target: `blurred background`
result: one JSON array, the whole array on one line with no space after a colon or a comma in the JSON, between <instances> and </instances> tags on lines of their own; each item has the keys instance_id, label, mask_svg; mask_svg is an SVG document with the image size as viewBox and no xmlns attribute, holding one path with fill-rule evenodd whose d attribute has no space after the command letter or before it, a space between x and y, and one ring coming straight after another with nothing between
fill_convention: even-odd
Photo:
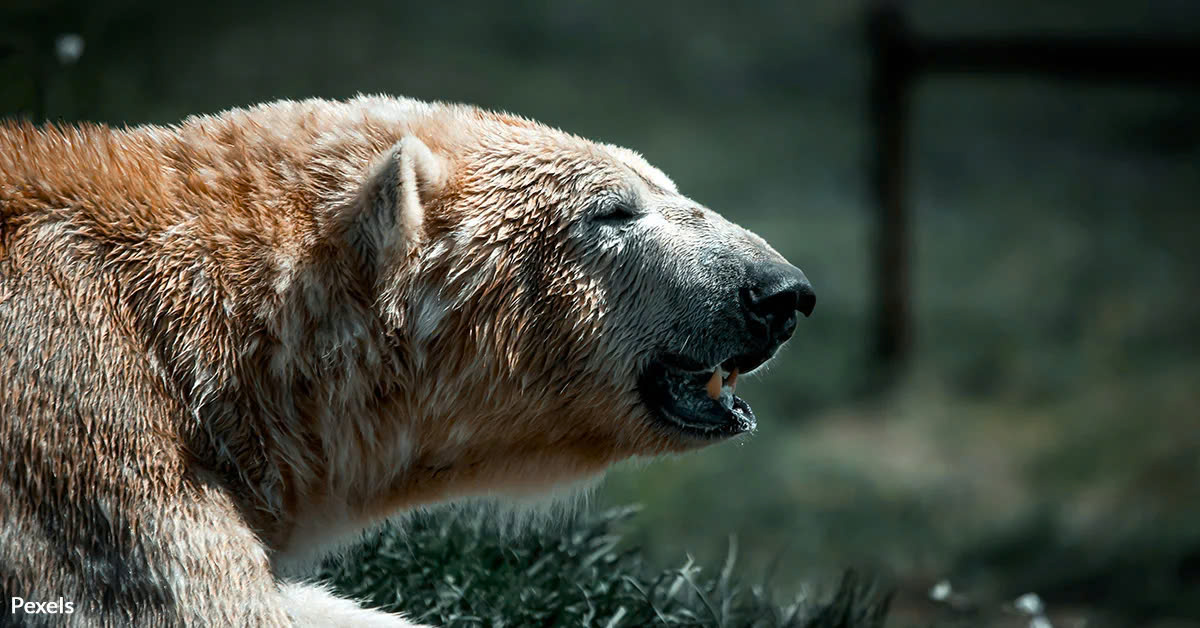
<instances>
[{"instance_id":1,"label":"blurred background","mask_svg":"<svg viewBox=\"0 0 1200 628\"><path fill-rule=\"evenodd\" d=\"M617 469L592 499L592 505L643 503L629 535L666 566L690 556L718 566L734 536L742 571L785 591L827 583L848 566L882 576L898 588L891 619L900 626L952 619L980 625L1022 593L1037 592L1055 625L1200 625L1200 101L1195 60L1126 67L1118 80L1079 80L1034 72L934 71L888 83L896 64L872 59L869 31L905 38L1081 38L1148 43L1200 39L1200 3L1190 0L976 0L907 2L867 27L873 5L863 0L747 1L718 7L681 2L406 3L398 1L141 3L113 0L66 2L7 0L0 10L0 115L52 120L155 124L265 100L382 92L430 100L460 101L516 112L588 137L633 147L674 178L683 192L764 236L813 280L819 304L766 374L743 384L761 426L751 438L685 457Z\"/></svg>"}]
</instances>

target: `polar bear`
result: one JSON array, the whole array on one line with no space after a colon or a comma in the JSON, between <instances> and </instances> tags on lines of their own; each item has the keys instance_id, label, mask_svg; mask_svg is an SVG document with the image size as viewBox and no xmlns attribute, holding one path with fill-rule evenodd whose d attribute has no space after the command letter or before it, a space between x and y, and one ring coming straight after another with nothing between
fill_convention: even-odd
<instances>
[{"instance_id":1,"label":"polar bear","mask_svg":"<svg viewBox=\"0 0 1200 628\"><path fill-rule=\"evenodd\" d=\"M525 494L596 475L617 460L695 449L753 431L756 417L735 391L737 379L770 359L816 300L806 277L760 238L679 193L670 179L631 150L592 142L523 118L468 106L360 96L347 102L285 101L188 119L178 125L125 128L0 123L0 590L7 622L28 625L410 626L402 617L373 611L288 577L324 548L406 508L481 494Z\"/></svg>"}]
</instances>

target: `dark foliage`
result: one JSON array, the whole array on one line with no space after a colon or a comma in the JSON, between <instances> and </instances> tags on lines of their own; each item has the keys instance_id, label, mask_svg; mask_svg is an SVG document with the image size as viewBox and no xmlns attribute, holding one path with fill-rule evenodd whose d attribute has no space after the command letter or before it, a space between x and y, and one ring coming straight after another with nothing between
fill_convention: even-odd
<instances>
[{"instance_id":1,"label":"dark foliage","mask_svg":"<svg viewBox=\"0 0 1200 628\"><path fill-rule=\"evenodd\" d=\"M689 559L679 568L662 571L650 567L636 549L619 549L620 537L613 528L633 515L635 508L598 512L555 531L499 533L486 514L466 511L418 515L402 526L386 530L325 571L324 575L341 593L391 611L402 611L414 620L448 626L658 626L844 628L882 628L890 596L848 572L831 595L802 594L785 603L777 603L764 585L748 585L735 576L736 546L732 542L727 560L718 572L703 570Z\"/></svg>"}]
</instances>

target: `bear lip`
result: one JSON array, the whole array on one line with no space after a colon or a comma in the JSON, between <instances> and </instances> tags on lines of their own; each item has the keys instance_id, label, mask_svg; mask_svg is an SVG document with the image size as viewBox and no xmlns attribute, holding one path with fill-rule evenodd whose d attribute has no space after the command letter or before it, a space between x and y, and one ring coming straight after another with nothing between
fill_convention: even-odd
<instances>
[{"instance_id":1,"label":"bear lip","mask_svg":"<svg viewBox=\"0 0 1200 628\"><path fill-rule=\"evenodd\" d=\"M702 440L716 440L729 438L755 430L756 418L748 403L734 393L738 371L746 372L735 365L744 362L735 358L713 367L692 368L697 362L673 356L654 362L639 378L639 389L644 403L659 422L689 437ZM753 368L762 364L767 358L744 361ZM713 384L719 379L719 389Z\"/></svg>"}]
</instances>

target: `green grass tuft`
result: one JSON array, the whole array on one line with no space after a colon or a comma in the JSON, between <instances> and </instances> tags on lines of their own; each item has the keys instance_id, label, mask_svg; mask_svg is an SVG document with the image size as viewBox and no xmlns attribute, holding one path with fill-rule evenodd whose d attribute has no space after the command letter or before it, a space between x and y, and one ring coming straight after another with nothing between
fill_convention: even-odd
<instances>
[{"instance_id":1,"label":"green grass tuft","mask_svg":"<svg viewBox=\"0 0 1200 628\"><path fill-rule=\"evenodd\" d=\"M389 528L326 569L322 576L343 594L388 611L400 611L416 621L442 626L594 626L599 627L666 626L847 628L852 627L882 628L890 596L847 572L832 595L822 596L808 591L783 604L776 601L764 585L747 585L736 576L736 543L731 542L729 555L720 570L704 570L689 559L680 567L663 571L650 566L637 549L622 549L616 527L634 515L635 507L596 512L553 531L500 533L483 512L457 511L416 515L401 527Z\"/></svg>"}]
</instances>

